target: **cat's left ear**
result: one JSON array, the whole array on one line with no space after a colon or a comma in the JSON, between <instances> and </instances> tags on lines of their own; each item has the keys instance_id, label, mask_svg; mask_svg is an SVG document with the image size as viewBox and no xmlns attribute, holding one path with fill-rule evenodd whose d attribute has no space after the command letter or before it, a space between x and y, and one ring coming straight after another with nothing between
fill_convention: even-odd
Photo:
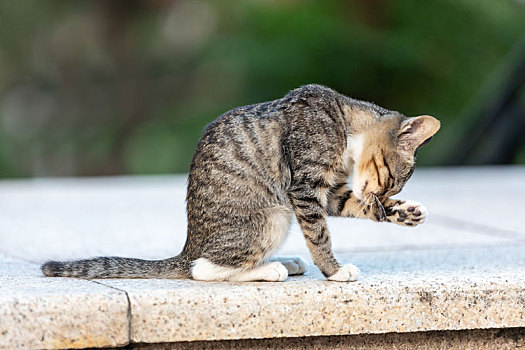
<instances>
[{"instance_id":1,"label":"cat's left ear","mask_svg":"<svg viewBox=\"0 0 525 350\"><path fill-rule=\"evenodd\" d=\"M440 128L440 122L432 116L425 115L416 117L408 118L402 123L398 135L398 148L408 151L413 151L427 143Z\"/></svg>"}]
</instances>

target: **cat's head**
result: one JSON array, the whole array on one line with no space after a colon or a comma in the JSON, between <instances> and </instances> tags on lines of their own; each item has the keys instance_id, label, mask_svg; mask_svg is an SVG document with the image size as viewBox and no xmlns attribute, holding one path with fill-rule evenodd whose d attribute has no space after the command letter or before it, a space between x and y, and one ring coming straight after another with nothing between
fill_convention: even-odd
<instances>
[{"instance_id":1,"label":"cat's head","mask_svg":"<svg viewBox=\"0 0 525 350\"><path fill-rule=\"evenodd\" d=\"M427 143L440 127L440 123L436 118L429 116L423 116L408 118L401 116L395 116L391 118L385 118L373 128L357 135L350 140L353 151L353 191L357 198L363 199L372 194L380 198L390 197L400 192L407 180L411 177L415 166L417 149Z\"/></svg>"}]
</instances>

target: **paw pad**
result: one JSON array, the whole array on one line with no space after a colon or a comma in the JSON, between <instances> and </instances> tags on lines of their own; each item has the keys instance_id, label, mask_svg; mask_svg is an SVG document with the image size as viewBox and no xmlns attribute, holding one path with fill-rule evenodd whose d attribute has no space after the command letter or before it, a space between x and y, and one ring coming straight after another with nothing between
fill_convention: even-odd
<instances>
[{"instance_id":1,"label":"paw pad","mask_svg":"<svg viewBox=\"0 0 525 350\"><path fill-rule=\"evenodd\" d=\"M404 202L399 202L390 208L390 212L387 217L389 221L396 223L400 225L409 226L415 226L424 222L425 222L427 215L427 211L425 207L421 204L413 201L406 201Z\"/></svg>"}]
</instances>

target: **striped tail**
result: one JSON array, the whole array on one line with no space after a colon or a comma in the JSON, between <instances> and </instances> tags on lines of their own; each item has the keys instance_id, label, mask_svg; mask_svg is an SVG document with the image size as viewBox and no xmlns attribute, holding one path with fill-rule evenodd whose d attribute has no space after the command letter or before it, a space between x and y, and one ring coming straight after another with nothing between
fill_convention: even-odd
<instances>
[{"instance_id":1,"label":"striped tail","mask_svg":"<svg viewBox=\"0 0 525 350\"><path fill-rule=\"evenodd\" d=\"M168 278L172 279L187 278L190 276L190 265L180 255L172 258L161 260L145 260L132 258L110 257L99 257L91 259L71 261L49 261L40 266L44 275L50 277L71 277L87 279L122 278Z\"/></svg>"}]
</instances>

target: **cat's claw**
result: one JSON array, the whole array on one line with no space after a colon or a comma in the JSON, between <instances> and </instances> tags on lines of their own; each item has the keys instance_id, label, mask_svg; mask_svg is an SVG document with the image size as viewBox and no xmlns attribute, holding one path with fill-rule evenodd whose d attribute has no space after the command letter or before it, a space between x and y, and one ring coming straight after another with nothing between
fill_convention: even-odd
<instances>
[{"instance_id":1,"label":"cat's claw","mask_svg":"<svg viewBox=\"0 0 525 350\"><path fill-rule=\"evenodd\" d=\"M387 217L389 221L395 223L399 225L412 227L423 223L426 221L428 214L426 207L419 203L415 201L408 200L396 204L392 207L388 216Z\"/></svg>"},{"instance_id":2,"label":"cat's claw","mask_svg":"<svg viewBox=\"0 0 525 350\"><path fill-rule=\"evenodd\" d=\"M327 279L333 281L347 282L348 281L356 281L358 277L360 272L359 270L355 265L351 264L347 264L343 266L333 275L328 277Z\"/></svg>"}]
</instances>

